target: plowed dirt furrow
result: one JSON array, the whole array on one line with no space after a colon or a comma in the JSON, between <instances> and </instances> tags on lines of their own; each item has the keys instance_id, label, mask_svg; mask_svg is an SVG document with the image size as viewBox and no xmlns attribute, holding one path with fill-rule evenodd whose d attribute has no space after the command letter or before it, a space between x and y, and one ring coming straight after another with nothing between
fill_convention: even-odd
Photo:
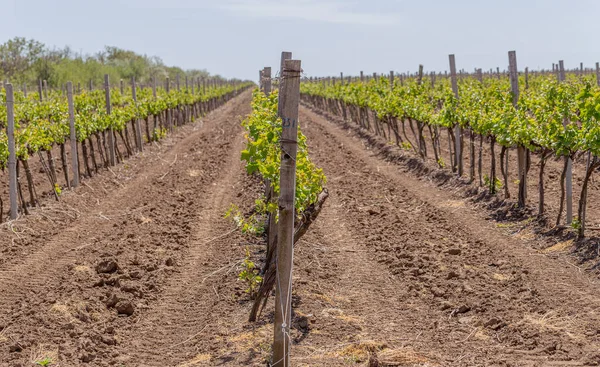
<instances>
[{"instance_id":1,"label":"plowed dirt furrow","mask_svg":"<svg viewBox=\"0 0 600 367\"><path fill-rule=\"evenodd\" d=\"M209 150L205 153L218 163L216 170L217 176L212 185L200 187L196 194L202 198L203 208L194 226L188 253L181 261L180 272L174 275L169 281L157 304L145 314L142 320L123 336L128 342L121 344L122 357L118 360L128 366L174 366L194 358L199 352L195 346L199 339L211 337L206 328L212 324L218 324L219 298L212 275L219 272L220 267L227 267L223 272L237 270L240 260L235 260L232 252L224 252L227 242L236 237L237 231L230 220L223 216L243 188L238 181L246 175L240 156L243 140L242 129L240 125L241 118L249 113L249 100L244 98L245 105L238 106L234 111L217 122L207 133L209 141L213 141L217 148Z\"/></svg>"},{"instance_id":2,"label":"plowed dirt furrow","mask_svg":"<svg viewBox=\"0 0 600 367\"><path fill-rule=\"evenodd\" d=\"M154 160L139 161L138 173L131 179L120 183L110 195L99 196L94 207L80 208L81 214L68 228L49 238L42 238L31 255L5 263L0 271L0 327L1 334L0 365L28 365L39 355L56 353L61 366L80 366L83 362L101 366L114 364L121 354L115 348L124 341L125 332L133 325L142 323L156 306L160 310L175 310L188 305L189 299L181 299L181 292L197 273L187 271L191 268L199 269L201 265L194 262L202 249L196 248L209 239L203 235L218 233L220 227L213 228L216 216L224 214L222 200L235 192L229 183L232 174L242 172L239 160L239 145L242 139L239 119L249 111L250 92L248 91L197 123L180 128L187 136ZM178 324L176 334L181 335L186 326ZM126 164L119 169L128 169Z\"/></svg>"},{"instance_id":3,"label":"plowed dirt furrow","mask_svg":"<svg viewBox=\"0 0 600 367\"><path fill-rule=\"evenodd\" d=\"M384 161L352 134L313 112L303 108L300 115L313 159L328 174L331 199L312 232L298 248L297 291L302 301L297 311L314 316L316 333L309 332L296 350L297 361L310 361L308 365L344 365L344 357L352 359L352 353L370 343L396 350L417 365L466 366L510 366L585 365L598 360L600 316L594 310L600 307L599 286L590 275L581 273L571 265L559 262L530 248L518 238L507 235L464 202L430 183L419 180L402 166Z\"/></svg>"}]
</instances>

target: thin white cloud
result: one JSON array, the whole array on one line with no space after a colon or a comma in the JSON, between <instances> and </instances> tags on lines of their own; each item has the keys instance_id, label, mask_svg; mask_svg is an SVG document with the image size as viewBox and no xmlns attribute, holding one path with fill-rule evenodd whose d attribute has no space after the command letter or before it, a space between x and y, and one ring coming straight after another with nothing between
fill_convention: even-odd
<instances>
[{"instance_id":1,"label":"thin white cloud","mask_svg":"<svg viewBox=\"0 0 600 367\"><path fill-rule=\"evenodd\" d=\"M277 18L298 19L331 23L339 23L365 25L381 25L385 26L397 24L400 19L398 14L390 14L370 13L359 11L353 11L348 8L347 4L340 0L221 0L220 4L216 5L217 8L246 16L272 18Z\"/></svg>"}]
</instances>

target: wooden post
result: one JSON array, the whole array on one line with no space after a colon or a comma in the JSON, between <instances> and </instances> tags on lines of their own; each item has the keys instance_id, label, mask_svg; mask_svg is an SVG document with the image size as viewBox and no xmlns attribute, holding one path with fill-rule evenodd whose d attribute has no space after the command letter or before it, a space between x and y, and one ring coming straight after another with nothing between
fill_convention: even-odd
<instances>
[{"instance_id":1,"label":"wooden post","mask_svg":"<svg viewBox=\"0 0 600 367\"><path fill-rule=\"evenodd\" d=\"M172 121L172 113L170 108L167 108L166 111L166 128L170 131L172 131L171 127ZM166 77L165 89L168 95L170 92L170 78L168 77Z\"/></svg>"},{"instance_id":2,"label":"wooden post","mask_svg":"<svg viewBox=\"0 0 600 367\"><path fill-rule=\"evenodd\" d=\"M89 84L89 91L93 91L93 79L90 79Z\"/></svg>"},{"instance_id":3,"label":"wooden post","mask_svg":"<svg viewBox=\"0 0 600 367\"><path fill-rule=\"evenodd\" d=\"M262 76L263 84L263 88L264 94L268 96L271 92L272 88L271 75L271 67L266 67L263 69Z\"/></svg>"},{"instance_id":4,"label":"wooden post","mask_svg":"<svg viewBox=\"0 0 600 367\"><path fill-rule=\"evenodd\" d=\"M482 70L483 69L479 68L477 70L476 68L477 79L480 81L478 82L483 82L483 75Z\"/></svg>"},{"instance_id":5,"label":"wooden post","mask_svg":"<svg viewBox=\"0 0 600 367\"><path fill-rule=\"evenodd\" d=\"M8 158L9 182L10 217L11 221L17 219L18 215L17 190L16 159L14 128L15 123L14 118L14 93L12 84L5 84L6 98L7 122L7 133L9 157Z\"/></svg>"},{"instance_id":6,"label":"wooden post","mask_svg":"<svg viewBox=\"0 0 600 367\"><path fill-rule=\"evenodd\" d=\"M124 95L124 84L123 79L120 79L120 91L121 95Z\"/></svg>"},{"instance_id":7,"label":"wooden post","mask_svg":"<svg viewBox=\"0 0 600 367\"><path fill-rule=\"evenodd\" d=\"M267 240L267 253L270 254L275 246L276 233L278 232L277 224L275 220L275 216L269 213L267 223L267 231L268 235ZM284 64L285 60L290 60L292 56L292 52L282 52L281 56L279 72L280 76L279 81L279 89L281 92L281 81L283 76ZM266 185L267 196L271 198L272 202L276 201L275 193L270 181L267 180ZM278 108L278 116L281 116L281 110L282 106L281 99L279 99ZM272 68L268 68L269 76Z\"/></svg>"},{"instance_id":8,"label":"wooden post","mask_svg":"<svg viewBox=\"0 0 600 367\"><path fill-rule=\"evenodd\" d=\"M394 84L394 72L395 71L391 70L389 76L390 89L393 90Z\"/></svg>"},{"instance_id":9,"label":"wooden post","mask_svg":"<svg viewBox=\"0 0 600 367\"><path fill-rule=\"evenodd\" d=\"M501 68L497 67L497 78L500 79L500 69Z\"/></svg>"},{"instance_id":10,"label":"wooden post","mask_svg":"<svg viewBox=\"0 0 600 367\"><path fill-rule=\"evenodd\" d=\"M80 94L81 92L81 84L82 83L78 82L77 89L77 94Z\"/></svg>"},{"instance_id":11,"label":"wooden post","mask_svg":"<svg viewBox=\"0 0 600 367\"><path fill-rule=\"evenodd\" d=\"M70 140L71 159L72 165L72 175L73 173L72 187L77 187L79 184L79 174L78 159L77 140L76 136L74 107L73 96L73 91L72 82L68 81L67 84L68 114L69 116Z\"/></svg>"},{"instance_id":12,"label":"wooden post","mask_svg":"<svg viewBox=\"0 0 600 367\"><path fill-rule=\"evenodd\" d=\"M40 78L38 82L38 86L39 100L42 101L43 101L43 88L42 81Z\"/></svg>"},{"instance_id":13,"label":"wooden post","mask_svg":"<svg viewBox=\"0 0 600 367\"><path fill-rule=\"evenodd\" d=\"M27 84L25 83L23 83L23 93L25 98L27 98Z\"/></svg>"},{"instance_id":14,"label":"wooden post","mask_svg":"<svg viewBox=\"0 0 600 367\"><path fill-rule=\"evenodd\" d=\"M528 83L529 71L527 66L525 69L525 89L528 89Z\"/></svg>"},{"instance_id":15,"label":"wooden post","mask_svg":"<svg viewBox=\"0 0 600 367\"><path fill-rule=\"evenodd\" d=\"M462 176L463 171L462 156L462 147L461 149L462 141L462 130L460 124L456 121L455 132L455 160L454 164L459 176ZM451 74L451 79L452 89L454 94L457 99L458 97L458 89L456 71L455 59L455 55L451 54L449 57L450 70Z\"/></svg>"},{"instance_id":16,"label":"wooden post","mask_svg":"<svg viewBox=\"0 0 600 367\"><path fill-rule=\"evenodd\" d=\"M282 123L281 154L278 241L277 250L275 312L273 355L273 367L289 367L291 316L292 276L294 231L296 167L298 120L301 64L300 60L285 60L280 85L279 100Z\"/></svg>"},{"instance_id":17,"label":"wooden post","mask_svg":"<svg viewBox=\"0 0 600 367\"><path fill-rule=\"evenodd\" d=\"M115 143L114 132L111 126L108 130L108 138L109 162L111 166L115 166ZM109 74L104 74L105 88L105 92L106 108L107 116L111 114L110 90L109 78Z\"/></svg>"},{"instance_id":18,"label":"wooden post","mask_svg":"<svg viewBox=\"0 0 600 367\"><path fill-rule=\"evenodd\" d=\"M583 62L580 62L580 76L583 76L584 75L584 71Z\"/></svg>"},{"instance_id":19,"label":"wooden post","mask_svg":"<svg viewBox=\"0 0 600 367\"><path fill-rule=\"evenodd\" d=\"M47 80L43 80L43 85L44 99L47 100L48 96L48 91Z\"/></svg>"},{"instance_id":20,"label":"wooden post","mask_svg":"<svg viewBox=\"0 0 600 367\"><path fill-rule=\"evenodd\" d=\"M566 157L567 161L566 178L566 224L569 225L572 223L573 214L572 207L573 192L572 191L572 161L571 157ZM564 82L566 78L565 73L564 64L564 60L559 60L559 81ZM563 118L563 126L567 127L565 126L570 122Z\"/></svg>"},{"instance_id":21,"label":"wooden post","mask_svg":"<svg viewBox=\"0 0 600 367\"><path fill-rule=\"evenodd\" d=\"M140 119L136 117L135 125L136 133L136 141L138 148L138 149L141 153L143 150L143 144L142 135L141 124ZM133 99L135 104L137 105L137 100L136 81L134 76L133 75L131 79L132 97ZM148 139L150 138L149 136Z\"/></svg>"},{"instance_id":22,"label":"wooden post","mask_svg":"<svg viewBox=\"0 0 600 367\"><path fill-rule=\"evenodd\" d=\"M600 86L600 63L598 62L596 62L596 71L597 85Z\"/></svg>"},{"instance_id":23,"label":"wooden post","mask_svg":"<svg viewBox=\"0 0 600 367\"><path fill-rule=\"evenodd\" d=\"M522 208L526 206L527 192L527 151L525 147L520 144L517 147L518 175L519 184L518 197L518 206ZM516 56L516 51L508 51L509 65L509 75L511 84L512 102L514 109L518 108L519 91L518 78L518 70ZM500 162L500 164L504 164L504 162Z\"/></svg>"},{"instance_id":24,"label":"wooden post","mask_svg":"<svg viewBox=\"0 0 600 367\"><path fill-rule=\"evenodd\" d=\"M176 85L177 91L180 91L180 76L178 73L176 76Z\"/></svg>"},{"instance_id":25,"label":"wooden post","mask_svg":"<svg viewBox=\"0 0 600 367\"><path fill-rule=\"evenodd\" d=\"M431 80L431 85L433 89L435 87L436 73L432 71L430 74Z\"/></svg>"}]
</instances>

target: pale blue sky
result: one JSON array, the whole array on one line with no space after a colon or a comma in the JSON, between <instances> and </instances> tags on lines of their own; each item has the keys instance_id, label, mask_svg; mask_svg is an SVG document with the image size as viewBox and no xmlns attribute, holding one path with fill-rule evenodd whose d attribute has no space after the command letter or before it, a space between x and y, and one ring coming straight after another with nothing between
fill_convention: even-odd
<instances>
[{"instance_id":1,"label":"pale blue sky","mask_svg":"<svg viewBox=\"0 0 600 367\"><path fill-rule=\"evenodd\" d=\"M95 53L106 44L161 57L166 64L190 68L201 68L224 76L256 80L260 68L271 65L276 73L281 50L292 51L295 57L300 59L307 76L339 75L339 71L356 76L361 69L368 73L416 71L420 62L427 70L448 70L448 53L456 54L457 67L470 70L477 66L487 70L499 66L504 70L508 62L507 51L516 49L519 68L548 68L559 59L564 59L566 67L577 67L581 61L590 68L600 59L599 22L600 0L450 0L294 0L4 0L0 0L0 42L18 36L37 39L51 46L63 47L68 44L76 52Z\"/></svg>"}]
</instances>

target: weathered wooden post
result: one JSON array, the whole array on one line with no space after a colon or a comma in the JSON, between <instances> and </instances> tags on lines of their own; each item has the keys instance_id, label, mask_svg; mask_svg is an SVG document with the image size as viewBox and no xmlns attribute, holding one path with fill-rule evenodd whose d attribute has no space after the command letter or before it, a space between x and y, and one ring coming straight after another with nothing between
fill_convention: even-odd
<instances>
[{"instance_id":1,"label":"weathered wooden post","mask_svg":"<svg viewBox=\"0 0 600 367\"><path fill-rule=\"evenodd\" d=\"M524 208L526 204L527 194L527 150L523 145L519 144L517 148L518 174L519 183L518 194L518 207ZM509 65L509 74L511 85L512 99L512 103L515 109L518 108L519 91L518 78L518 71L516 55L516 51L508 51ZM499 164L505 165L504 161ZM504 174L508 175L507 170Z\"/></svg>"},{"instance_id":2,"label":"weathered wooden post","mask_svg":"<svg viewBox=\"0 0 600 367\"><path fill-rule=\"evenodd\" d=\"M291 364L289 360L290 350L291 307L292 285L293 247L293 241L295 208L294 204L295 196L297 140L298 126L298 115L300 84L301 64L300 60L285 60L280 84L279 101L282 122L281 151L280 186L277 258L275 309L275 322L272 367L287 367Z\"/></svg>"},{"instance_id":3,"label":"weathered wooden post","mask_svg":"<svg viewBox=\"0 0 600 367\"><path fill-rule=\"evenodd\" d=\"M460 124L456 121L455 132L455 155L454 166L458 173L458 177L462 176L463 171L462 156L462 130ZM458 100L458 89L456 71L455 58L455 54L449 55L449 60L451 76L451 82L453 93Z\"/></svg>"},{"instance_id":4,"label":"weathered wooden post","mask_svg":"<svg viewBox=\"0 0 600 367\"><path fill-rule=\"evenodd\" d=\"M566 185L566 224L569 225L572 223L573 216L572 209L572 195L573 197L572 188L572 160L570 156L569 156L565 158L566 160L566 177L565 181ZM558 72L560 82L564 82L566 78L565 73L564 64L564 60L559 60L559 74ZM563 121L563 126L566 127L569 122L566 118Z\"/></svg>"},{"instance_id":5,"label":"weathered wooden post","mask_svg":"<svg viewBox=\"0 0 600 367\"><path fill-rule=\"evenodd\" d=\"M113 128L109 126L108 133L108 138L109 158L109 162L111 166L115 166L115 138ZM105 73L104 77L106 108L107 115L111 115L110 87L109 80L109 75Z\"/></svg>"},{"instance_id":6,"label":"weathered wooden post","mask_svg":"<svg viewBox=\"0 0 600 367\"><path fill-rule=\"evenodd\" d=\"M173 130L173 111L171 108L167 108L166 113L166 123L168 130L168 131L172 132ZM166 91L168 95L170 91L171 82L169 77L167 77L166 80ZM176 80L178 80L179 76L177 73ZM179 83L176 83L176 88L178 88L177 85Z\"/></svg>"},{"instance_id":7,"label":"weathered wooden post","mask_svg":"<svg viewBox=\"0 0 600 367\"><path fill-rule=\"evenodd\" d=\"M394 72L395 71L391 70L389 76L390 89L393 90L394 84Z\"/></svg>"},{"instance_id":8,"label":"weathered wooden post","mask_svg":"<svg viewBox=\"0 0 600 367\"><path fill-rule=\"evenodd\" d=\"M275 247L275 239L277 238L275 234L278 232L277 222L275 220L275 216L269 213L267 227L268 227L267 250L267 255L271 253ZM281 92L281 83L283 76L284 64L285 60L289 60L293 57L291 52L282 52L281 57L280 64L280 68L279 89ZM271 184L268 180L266 183L267 196L270 197L272 202L275 202L276 199L274 190ZM282 103L280 98L278 104L278 116L281 116ZM272 256L268 256L269 258Z\"/></svg>"},{"instance_id":9,"label":"weathered wooden post","mask_svg":"<svg viewBox=\"0 0 600 367\"><path fill-rule=\"evenodd\" d=\"M43 101L43 88L42 81L40 78L38 81L38 86L39 100L42 101Z\"/></svg>"},{"instance_id":10,"label":"weathered wooden post","mask_svg":"<svg viewBox=\"0 0 600 367\"><path fill-rule=\"evenodd\" d=\"M268 96L271 92L272 88L271 75L271 67L264 67L262 74L263 89L264 93Z\"/></svg>"},{"instance_id":11,"label":"weathered wooden post","mask_svg":"<svg viewBox=\"0 0 600 367\"><path fill-rule=\"evenodd\" d=\"M7 122L7 131L8 149L9 155L8 159L9 181L10 220L16 220L18 216L17 189L16 158L14 130L15 121L14 120L14 93L12 84L5 84L6 98Z\"/></svg>"},{"instance_id":12,"label":"weathered wooden post","mask_svg":"<svg viewBox=\"0 0 600 367\"><path fill-rule=\"evenodd\" d=\"M360 72L360 79L361 83L364 82L364 74L362 70Z\"/></svg>"},{"instance_id":13,"label":"weathered wooden post","mask_svg":"<svg viewBox=\"0 0 600 367\"><path fill-rule=\"evenodd\" d=\"M600 86L600 63L598 62L596 62L596 73L597 85Z\"/></svg>"},{"instance_id":14,"label":"weathered wooden post","mask_svg":"<svg viewBox=\"0 0 600 367\"><path fill-rule=\"evenodd\" d=\"M137 146L139 151L142 152L143 150L143 144L142 135L141 124L140 120L136 115L135 120L136 140L136 144ZM137 100L136 81L134 76L133 75L131 79L132 97L137 107ZM150 139L150 137L147 138Z\"/></svg>"},{"instance_id":15,"label":"weathered wooden post","mask_svg":"<svg viewBox=\"0 0 600 367\"><path fill-rule=\"evenodd\" d=\"M27 98L28 93L27 90L27 84L25 83L23 83L23 93L25 98Z\"/></svg>"},{"instance_id":16,"label":"weathered wooden post","mask_svg":"<svg viewBox=\"0 0 600 367\"><path fill-rule=\"evenodd\" d=\"M47 80L43 80L43 85L44 99L47 100L48 96L48 89Z\"/></svg>"},{"instance_id":17,"label":"weathered wooden post","mask_svg":"<svg viewBox=\"0 0 600 367\"><path fill-rule=\"evenodd\" d=\"M68 81L67 84L67 91L68 111L69 119L70 139L70 143L71 157L73 178L72 183L72 187L77 187L79 184L79 173L78 160L77 139L76 134L74 112L73 91L72 82Z\"/></svg>"},{"instance_id":18,"label":"weathered wooden post","mask_svg":"<svg viewBox=\"0 0 600 367\"><path fill-rule=\"evenodd\" d=\"M120 79L120 91L121 95L124 95L124 84L123 79Z\"/></svg>"}]
</instances>

